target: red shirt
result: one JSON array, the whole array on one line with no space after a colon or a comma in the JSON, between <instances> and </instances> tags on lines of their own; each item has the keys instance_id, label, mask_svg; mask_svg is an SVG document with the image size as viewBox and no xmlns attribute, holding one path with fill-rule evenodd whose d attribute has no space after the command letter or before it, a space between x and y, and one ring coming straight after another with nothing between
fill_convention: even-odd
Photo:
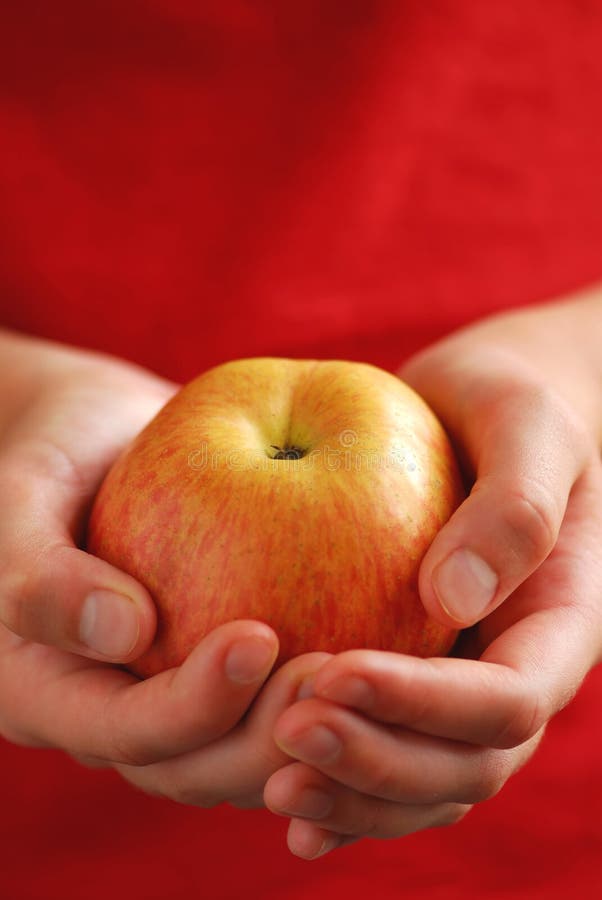
<instances>
[{"instance_id":1,"label":"red shirt","mask_svg":"<svg viewBox=\"0 0 602 900\"><path fill-rule=\"evenodd\" d=\"M363 359L390 368L432 339L485 313L558 295L599 278L602 241L601 8L585 0L346 1L134 0L22 2L0 8L0 321L7 326L113 352L183 381L224 359L263 354ZM553 889L587 898L599 895L600 881L602 782L599 766L602 737L594 705L602 680L596 671L572 705L554 720L536 757L495 799L477 808L458 826L393 842L365 842L310 864L292 859L284 847L285 822L263 811L197 810L143 796L108 772L86 771L58 752L23 750L2 743L3 801L0 819L0 898L88 900L114 895L143 900L202 897L316 898L369 893L380 898L549 897Z\"/></svg>"}]
</instances>

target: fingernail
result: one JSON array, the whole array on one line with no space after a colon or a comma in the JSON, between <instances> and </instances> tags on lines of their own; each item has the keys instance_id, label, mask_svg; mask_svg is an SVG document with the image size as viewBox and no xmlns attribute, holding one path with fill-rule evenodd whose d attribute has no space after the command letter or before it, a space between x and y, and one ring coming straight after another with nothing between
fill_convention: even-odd
<instances>
[{"instance_id":1,"label":"fingernail","mask_svg":"<svg viewBox=\"0 0 602 900\"><path fill-rule=\"evenodd\" d=\"M272 643L260 638L249 638L238 642L233 645L226 656L225 667L226 674L230 680L238 684L251 684L264 678L270 671L275 661L277 654L277 650Z\"/></svg>"},{"instance_id":2,"label":"fingernail","mask_svg":"<svg viewBox=\"0 0 602 900\"><path fill-rule=\"evenodd\" d=\"M483 559L469 549L460 549L455 551L434 570L433 577L433 587L443 609L460 624L471 624L480 619L494 598L498 584L498 576Z\"/></svg>"},{"instance_id":3,"label":"fingernail","mask_svg":"<svg viewBox=\"0 0 602 900\"><path fill-rule=\"evenodd\" d=\"M139 616L134 602L129 598L109 590L99 589L89 594L84 601L80 622L79 636L81 641L98 654L117 660L127 657L137 643L140 629Z\"/></svg>"},{"instance_id":4,"label":"fingernail","mask_svg":"<svg viewBox=\"0 0 602 900\"><path fill-rule=\"evenodd\" d=\"M345 678L339 677L331 683L326 685L326 687L319 690L319 696L344 705L356 707L366 711L373 707L375 700L375 692L372 686L362 678L355 676L350 676Z\"/></svg>"},{"instance_id":5,"label":"fingernail","mask_svg":"<svg viewBox=\"0 0 602 900\"><path fill-rule=\"evenodd\" d=\"M324 839L319 849L315 855L310 858L312 859L316 859L325 855L335 848L338 844L338 840L334 840L331 838L327 839Z\"/></svg>"},{"instance_id":6,"label":"fingernail","mask_svg":"<svg viewBox=\"0 0 602 900\"><path fill-rule=\"evenodd\" d=\"M314 788L304 788L293 802L280 808L281 812L287 815L296 816L312 819L323 819L331 813L334 803L333 798L326 792L320 789Z\"/></svg>"},{"instance_id":7,"label":"fingernail","mask_svg":"<svg viewBox=\"0 0 602 900\"><path fill-rule=\"evenodd\" d=\"M322 725L316 725L307 730L283 741L277 741L283 750L291 755L307 763L321 765L334 763L341 752L342 744L338 737L328 728Z\"/></svg>"}]
</instances>

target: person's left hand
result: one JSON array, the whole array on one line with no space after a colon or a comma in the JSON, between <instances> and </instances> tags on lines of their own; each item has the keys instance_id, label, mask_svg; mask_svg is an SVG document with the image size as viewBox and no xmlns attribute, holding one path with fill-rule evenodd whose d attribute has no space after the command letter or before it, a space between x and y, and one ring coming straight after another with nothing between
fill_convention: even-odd
<instances>
[{"instance_id":1,"label":"person's left hand","mask_svg":"<svg viewBox=\"0 0 602 900\"><path fill-rule=\"evenodd\" d=\"M288 840L292 853L310 859L363 837L394 838L420 829L457 822L476 802L492 797L536 749L548 720L572 698L588 671L602 659L602 559L599 552L602 529L602 466L597 445L600 422L585 422L574 410L589 403L582 383L574 385L575 403L548 328L543 330L549 351L535 348L528 360L516 350L524 338L513 340L517 330L531 322L530 319L476 326L427 352L402 374L424 394L451 431L477 480L472 492L434 542L421 565L421 595L427 609L442 622L469 625L454 658L425 659L367 650L350 651L331 658L302 688L299 701L280 716L274 729L277 745L297 761L277 770L266 783L263 799L273 812L291 818ZM485 600L470 582L470 575L479 577ZM438 567L451 559L451 572Z\"/></svg>"}]
</instances>

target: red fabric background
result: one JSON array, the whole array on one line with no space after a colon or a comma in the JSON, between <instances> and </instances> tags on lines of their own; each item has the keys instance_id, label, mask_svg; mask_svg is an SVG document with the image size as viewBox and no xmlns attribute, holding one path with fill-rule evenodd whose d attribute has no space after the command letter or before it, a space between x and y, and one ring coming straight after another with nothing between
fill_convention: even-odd
<instances>
[{"instance_id":1,"label":"red fabric background","mask_svg":"<svg viewBox=\"0 0 602 900\"><path fill-rule=\"evenodd\" d=\"M320 2L151 0L22 2L0 8L0 322L16 328L118 353L181 380L223 359L260 354L359 358L392 368L420 345L482 314L560 294L600 277L602 240L602 128L599 106L602 84L602 7L594 0L432 0ZM599 896L602 843L602 735L597 713L602 683L598 669L573 704L554 721L536 758L500 794L453 829L427 832L396 842L362 844L310 864L291 859L284 847L284 824L264 812L186 809L137 794L110 773L85 771L60 754L0 746L3 803L0 818L0 900L92 900L112 894L139 900L243 896L300 898L372 894L380 898Z\"/></svg>"}]
</instances>

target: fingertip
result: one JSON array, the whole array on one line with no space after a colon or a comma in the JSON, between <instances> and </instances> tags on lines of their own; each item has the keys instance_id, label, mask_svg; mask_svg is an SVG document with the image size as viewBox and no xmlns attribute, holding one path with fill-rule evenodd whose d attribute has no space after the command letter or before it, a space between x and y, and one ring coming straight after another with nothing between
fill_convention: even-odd
<instances>
[{"instance_id":1,"label":"fingertip","mask_svg":"<svg viewBox=\"0 0 602 900\"><path fill-rule=\"evenodd\" d=\"M316 826L305 820L293 818L290 823L287 836L287 845L292 854L302 859L310 861L325 855L339 845L340 839L337 835Z\"/></svg>"},{"instance_id":2,"label":"fingertip","mask_svg":"<svg viewBox=\"0 0 602 900\"><path fill-rule=\"evenodd\" d=\"M289 769L292 767L289 765L276 770L267 780L264 786L263 793L263 799L267 809L277 815L285 815L284 809L288 802L291 793ZM298 765L293 762L293 766Z\"/></svg>"},{"instance_id":3,"label":"fingertip","mask_svg":"<svg viewBox=\"0 0 602 900\"><path fill-rule=\"evenodd\" d=\"M181 668L190 677L197 678L195 674L199 669L205 671L208 665L217 672L221 673L220 678L224 679L224 683L236 688L258 688L266 679L274 667L279 653L279 640L273 628L258 620L234 620L218 626L210 631L201 639L190 653Z\"/></svg>"},{"instance_id":4,"label":"fingertip","mask_svg":"<svg viewBox=\"0 0 602 900\"><path fill-rule=\"evenodd\" d=\"M230 681L238 685L251 685L264 680L272 669L278 654L278 644L271 636L251 634L235 641L226 654L224 667L226 675Z\"/></svg>"},{"instance_id":5,"label":"fingertip","mask_svg":"<svg viewBox=\"0 0 602 900\"><path fill-rule=\"evenodd\" d=\"M154 607L144 597L135 599L128 595L119 593L112 588L99 587L93 589L86 595L81 608L78 637L84 648L93 655L116 662L127 662L139 656L150 645L155 629L155 618Z\"/></svg>"},{"instance_id":6,"label":"fingertip","mask_svg":"<svg viewBox=\"0 0 602 900\"><path fill-rule=\"evenodd\" d=\"M491 524L485 527L474 514L475 510L467 501L456 512L435 538L422 561L418 584L420 597L427 614L438 623L452 629L463 629L471 626L489 614L504 598L504 587L501 583L496 564L485 552L494 538L487 533L491 531Z\"/></svg>"},{"instance_id":7,"label":"fingertip","mask_svg":"<svg viewBox=\"0 0 602 900\"><path fill-rule=\"evenodd\" d=\"M70 556L70 570L65 563L63 574L71 580L73 590L78 590L81 598L75 638L79 643L82 652L89 656L117 663L128 663L142 655L150 646L155 635L157 624L157 612L153 599L144 585L127 573L85 551L76 550Z\"/></svg>"},{"instance_id":8,"label":"fingertip","mask_svg":"<svg viewBox=\"0 0 602 900\"><path fill-rule=\"evenodd\" d=\"M434 567L430 574L431 587L441 612L457 627L467 627L480 620L493 608L499 588L499 577L492 567L481 555L466 547L458 547Z\"/></svg>"},{"instance_id":9,"label":"fingertip","mask_svg":"<svg viewBox=\"0 0 602 900\"><path fill-rule=\"evenodd\" d=\"M144 587L127 574L79 549L69 542L46 538L35 556L35 567L23 554L13 565L14 575L0 598L0 616L4 624L24 639L52 646L95 659L114 662L127 662L139 655L151 644L156 628L156 613L152 599Z\"/></svg>"}]
</instances>

